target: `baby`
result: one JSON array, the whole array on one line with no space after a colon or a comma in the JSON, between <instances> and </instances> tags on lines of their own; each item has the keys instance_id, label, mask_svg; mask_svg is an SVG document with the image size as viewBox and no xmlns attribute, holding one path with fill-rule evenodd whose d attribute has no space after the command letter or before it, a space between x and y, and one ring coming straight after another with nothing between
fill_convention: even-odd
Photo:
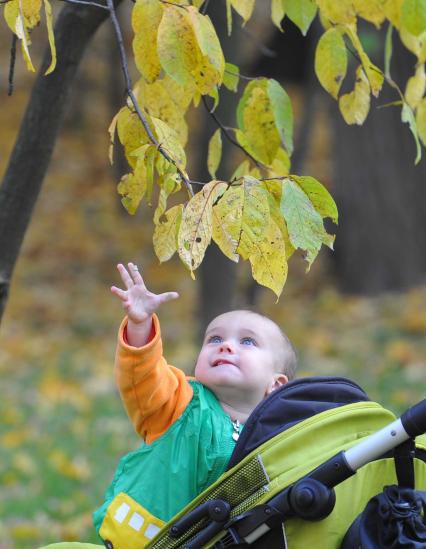
<instances>
[{"instance_id":1,"label":"baby","mask_svg":"<svg viewBox=\"0 0 426 549\"><path fill-rule=\"evenodd\" d=\"M195 378L189 378L180 370L167 364L163 356L159 322L155 312L160 305L178 297L176 291L155 295L147 289L136 265L129 262L127 270L121 263L117 267L126 290L114 286L110 289L122 302L127 315L120 326L116 358L116 378L118 387L129 417L143 440L142 446L121 459L112 483L106 493L104 504L94 514L95 525L102 539L120 548L119 536L135 536L133 541L142 547L151 540L161 526L210 485L225 471L242 426L255 407L273 391L294 377L296 366L296 354L289 340L272 320L257 313L244 310L236 310L219 315L207 327L203 343L195 367Z\"/></svg>"}]
</instances>

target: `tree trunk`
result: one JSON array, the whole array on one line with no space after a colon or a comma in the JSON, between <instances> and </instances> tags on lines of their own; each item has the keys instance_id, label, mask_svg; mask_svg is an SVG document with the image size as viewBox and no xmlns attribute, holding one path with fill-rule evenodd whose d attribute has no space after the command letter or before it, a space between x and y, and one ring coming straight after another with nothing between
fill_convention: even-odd
<instances>
[{"instance_id":1,"label":"tree trunk","mask_svg":"<svg viewBox=\"0 0 426 549\"><path fill-rule=\"evenodd\" d=\"M55 26L55 34L58 62L55 70L50 76L43 76L50 61L50 51L46 54L31 95L0 191L0 320L3 314L7 300L12 273L51 157L58 131L60 127L66 107L71 85L85 49L98 27L109 15L108 11L95 7L70 5L63 8Z\"/></svg>"},{"instance_id":2,"label":"tree trunk","mask_svg":"<svg viewBox=\"0 0 426 549\"><path fill-rule=\"evenodd\" d=\"M415 167L415 149L414 140L406 124L401 123L401 107L389 107L378 110L373 107L364 125L360 127L346 126L334 103L332 117L334 130L335 196L338 205L340 222L337 231L335 259L336 273L342 289L350 293L373 294L385 291L400 290L424 282L426 270L425 238L426 220L426 160L424 147L422 161ZM414 58L399 44L394 47L392 66L392 77L403 87L414 68ZM395 92L385 83L379 102L382 105L395 99Z\"/></svg>"}]
</instances>

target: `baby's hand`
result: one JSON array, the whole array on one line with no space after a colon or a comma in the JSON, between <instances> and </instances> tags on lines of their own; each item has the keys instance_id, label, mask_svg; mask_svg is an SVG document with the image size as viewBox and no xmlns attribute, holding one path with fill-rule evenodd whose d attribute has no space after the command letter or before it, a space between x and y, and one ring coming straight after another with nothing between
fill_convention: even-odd
<instances>
[{"instance_id":1,"label":"baby's hand","mask_svg":"<svg viewBox=\"0 0 426 549\"><path fill-rule=\"evenodd\" d=\"M155 294L147 290L142 277L137 266L133 263L128 263L128 271L123 264L118 264L117 267L126 290L121 289L115 286L111 286L111 292L119 297L130 321L136 324L142 324L151 319L152 315L161 304L180 296L175 292L168 292L160 294Z\"/></svg>"}]
</instances>

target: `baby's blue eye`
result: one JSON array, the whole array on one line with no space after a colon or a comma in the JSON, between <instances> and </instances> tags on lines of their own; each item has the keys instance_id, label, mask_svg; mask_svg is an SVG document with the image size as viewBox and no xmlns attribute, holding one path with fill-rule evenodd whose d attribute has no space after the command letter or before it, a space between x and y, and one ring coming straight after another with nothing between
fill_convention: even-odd
<instances>
[{"instance_id":1,"label":"baby's blue eye","mask_svg":"<svg viewBox=\"0 0 426 549\"><path fill-rule=\"evenodd\" d=\"M222 339L220 336L214 335L215 336L211 336L208 340L208 343L219 343L223 340Z\"/></svg>"},{"instance_id":2,"label":"baby's blue eye","mask_svg":"<svg viewBox=\"0 0 426 549\"><path fill-rule=\"evenodd\" d=\"M241 339L241 344L244 345L250 345L257 346L257 343L254 338L250 337L245 337Z\"/></svg>"}]
</instances>

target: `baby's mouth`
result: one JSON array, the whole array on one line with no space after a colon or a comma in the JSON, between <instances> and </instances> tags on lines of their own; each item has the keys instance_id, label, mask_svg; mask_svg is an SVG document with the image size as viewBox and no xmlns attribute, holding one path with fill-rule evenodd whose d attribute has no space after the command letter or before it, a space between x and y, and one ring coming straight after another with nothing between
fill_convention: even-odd
<instances>
[{"instance_id":1,"label":"baby's mouth","mask_svg":"<svg viewBox=\"0 0 426 549\"><path fill-rule=\"evenodd\" d=\"M232 361L225 359L218 359L214 361L212 365L214 367L222 365L230 365L234 366L235 365Z\"/></svg>"}]
</instances>

